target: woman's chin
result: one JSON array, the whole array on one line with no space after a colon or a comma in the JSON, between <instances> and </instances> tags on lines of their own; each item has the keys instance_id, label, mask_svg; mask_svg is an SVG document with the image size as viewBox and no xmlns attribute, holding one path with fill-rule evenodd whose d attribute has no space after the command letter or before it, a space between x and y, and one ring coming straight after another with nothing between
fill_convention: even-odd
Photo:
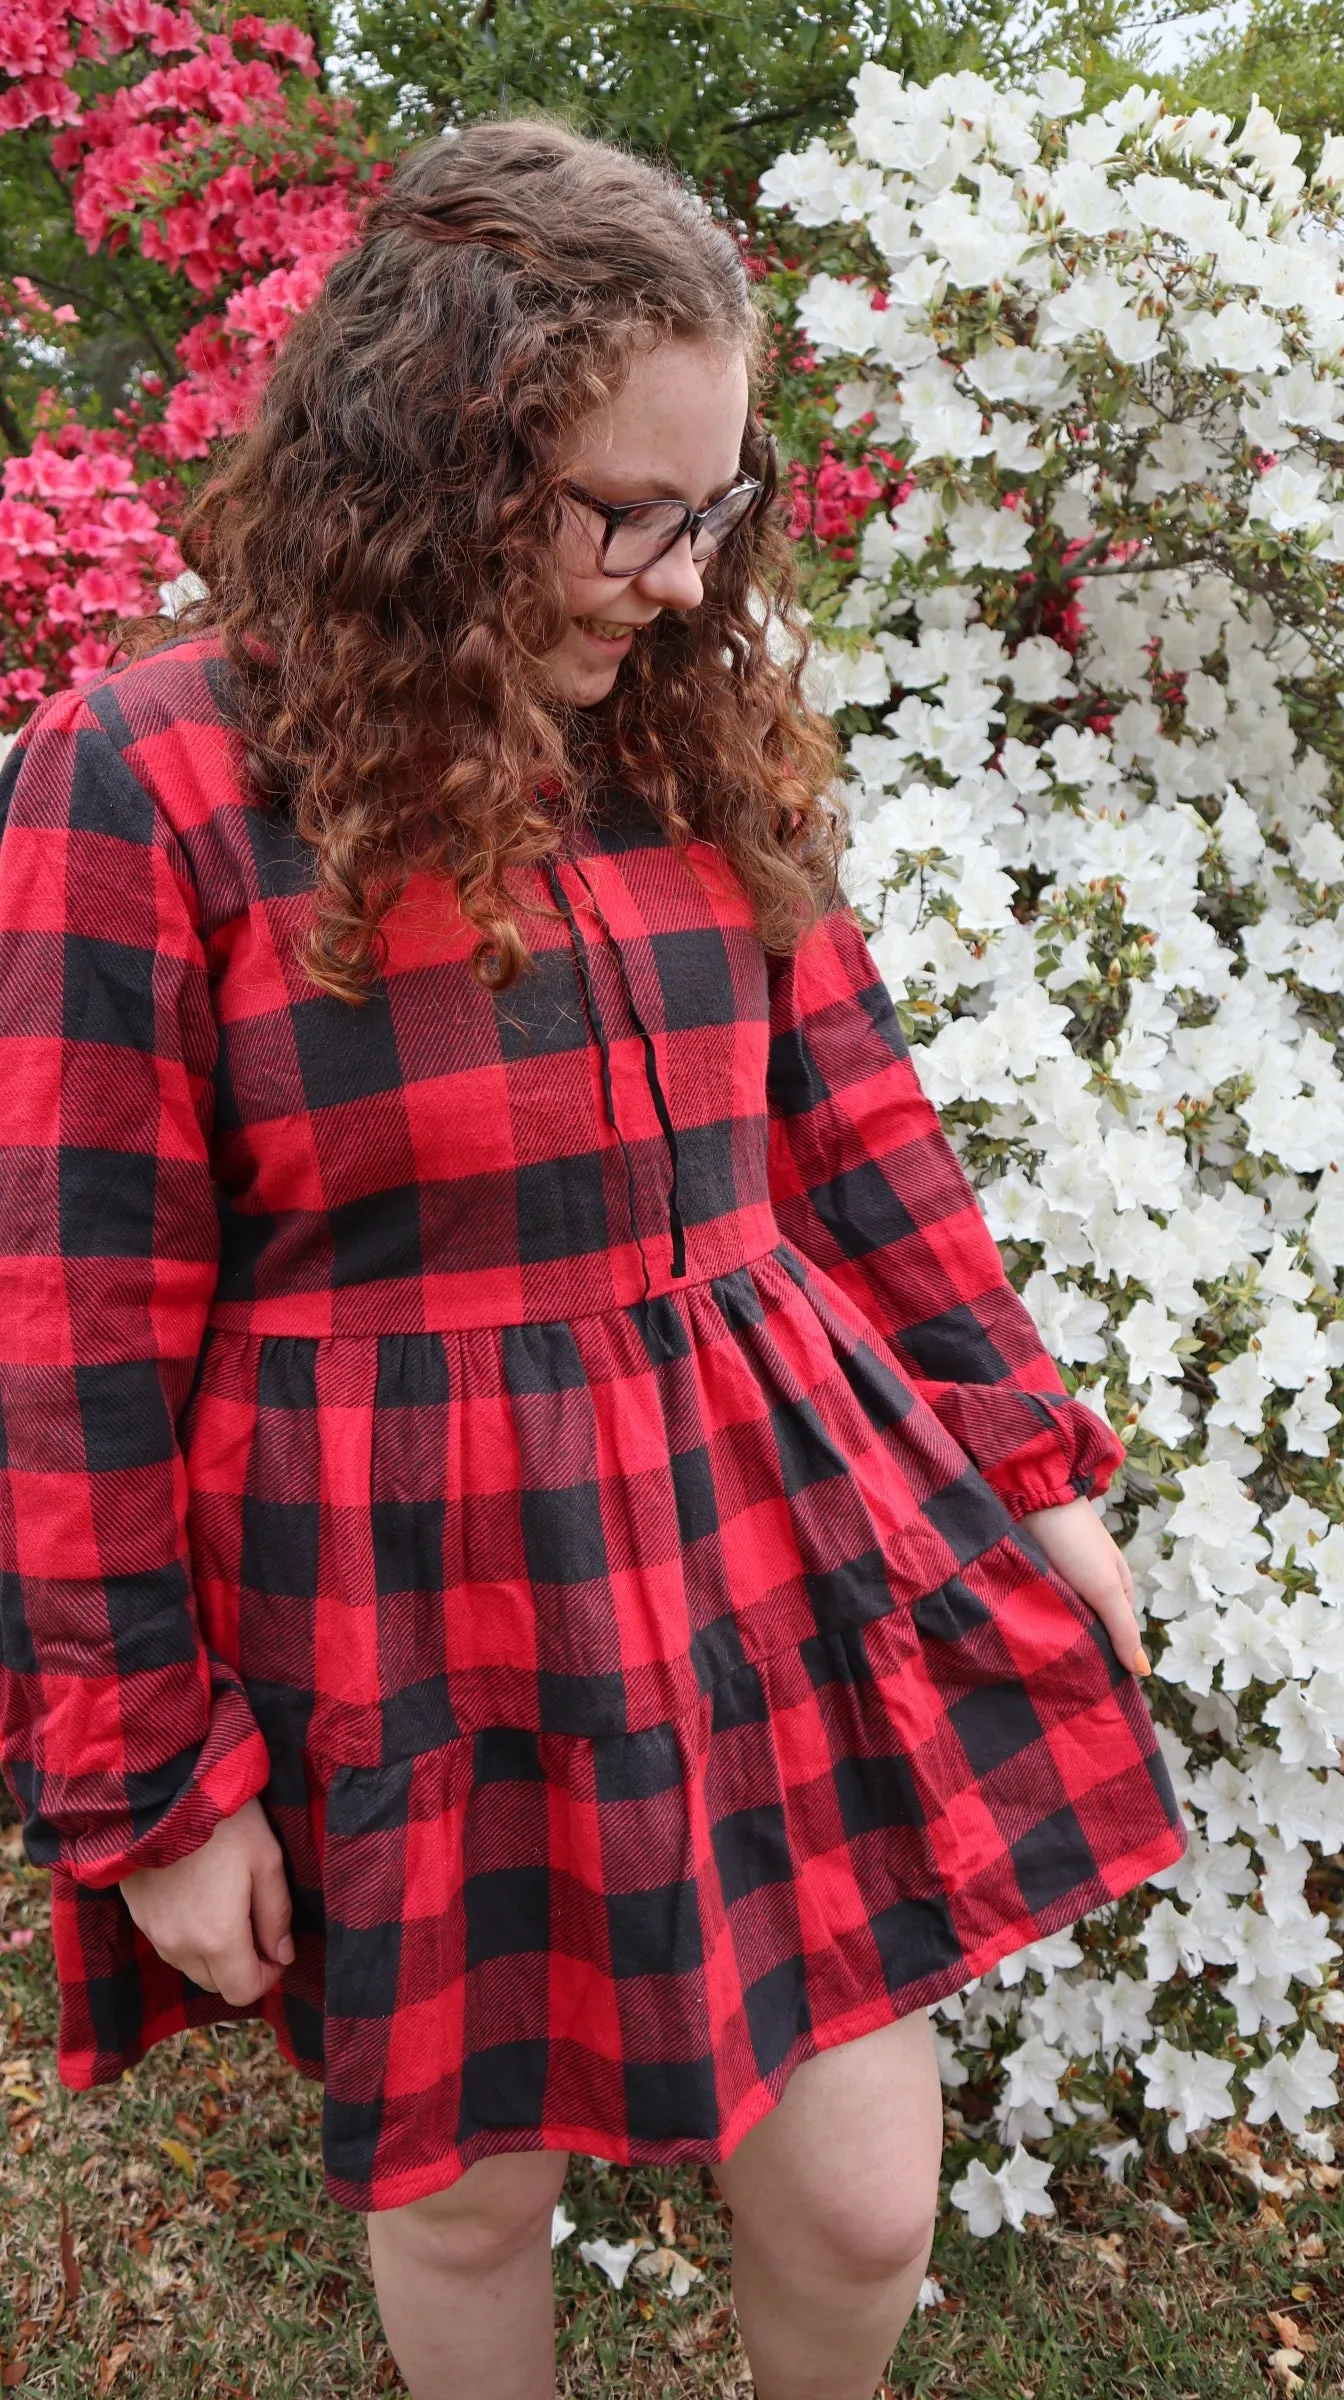
<instances>
[{"instance_id":1,"label":"woman's chin","mask_svg":"<svg viewBox=\"0 0 1344 2400\"><path fill-rule=\"evenodd\" d=\"M556 661L551 673L551 683L556 696L571 706L580 707L595 705L609 695L617 677L620 661L609 664L564 657Z\"/></svg>"}]
</instances>

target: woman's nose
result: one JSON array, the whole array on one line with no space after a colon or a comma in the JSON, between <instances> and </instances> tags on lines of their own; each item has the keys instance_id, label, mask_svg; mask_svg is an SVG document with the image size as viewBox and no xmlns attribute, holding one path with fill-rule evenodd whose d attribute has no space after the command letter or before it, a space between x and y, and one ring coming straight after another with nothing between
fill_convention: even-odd
<instances>
[{"instance_id":1,"label":"woman's nose","mask_svg":"<svg viewBox=\"0 0 1344 2400\"><path fill-rule=\"evenodd\" d=\"M691 538L689 530L672 549L635 579L642 594L660 607L693 609L703 600L703 580L691 553Z\"/></svg>"}]
</instances>

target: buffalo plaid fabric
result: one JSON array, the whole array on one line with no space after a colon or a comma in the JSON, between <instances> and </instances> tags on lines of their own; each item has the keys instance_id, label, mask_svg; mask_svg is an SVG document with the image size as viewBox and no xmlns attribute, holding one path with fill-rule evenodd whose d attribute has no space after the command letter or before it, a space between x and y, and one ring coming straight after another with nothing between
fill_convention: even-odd
<instances>
[{"instance_id":1,"label":"buffalo plaid fabric","mask_svg":"<svg viewBox=\"0 0 1344 2400\"><path fill-rule=\"evenodd\" d=\"M924 1098L855 919L835 912L785 961L763 955L740 885L709 844L677 849L618 792L527 883L534 967L496 998L469 971L470 935L444 885L414 878L389 922L386 972L361 1008L318 993L300 966L310 856L244 789L216 651L183 643L40 710L7 765L0 893L3 1749L34 1859L53 1866L66 2080L104 2082L166 2032L231 2014L147 1951L115 1887L131 1869L177 1860L258 1792L286 1850L299 1955L264 2009L291 2058L326 2081L326 2169L339 2201L383 2208L445 2185L486 2152L571 2145L620 2160L718 2159L773 2105L800 2060L921 2006L1175 1860L1184 1842L1145 1706L1090 1612L1055 1576L1016 1519L1103 1486L1120 1453L1108 1431L1064 1394Z\"/></svg>"}]
</instances>

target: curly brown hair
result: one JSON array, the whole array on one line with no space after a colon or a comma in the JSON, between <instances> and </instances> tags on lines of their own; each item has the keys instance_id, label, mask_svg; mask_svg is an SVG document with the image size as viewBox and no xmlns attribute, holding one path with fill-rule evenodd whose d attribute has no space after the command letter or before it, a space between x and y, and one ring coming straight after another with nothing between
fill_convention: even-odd
<instances>
[{"instance_id":1,"label":"curly brown hair","mask_svg":"<svg viewBox=\"0 0 1344 2400\"><path fill-rule=\"evenodd\" d=\"M773 447L758 418L763 332L737 244L694 195L661 169L544 118L485 121L417 148L370 206L359 245L341 259L281 350L254 427L237 441L189 514L182 549L209 591L174 632L216 630L233 671L236 717L257 795L284 810L317 855L308 969L323 989L358 1000L379 970L382 921L413 866L450 875L478 938L474 969L494 989L510 984L529 960L509 871L547 856L562 836L539 785L581 811L613 779L641 794L674 840L710 839L742 878L765 946L786 951L834 893L841 826L833 733L799 692L806 640L793 603L792 549L775 508L763 505L709 562L699 609L664 612L637 637L605 702L581 711L547 693L544 662L568 624L558 556L567 450L579 421L618 390L639 347L690 338L745 353L754 391L742 462L774 492ZM767 645L768 612L787 640Z\"/></svg>"}]
</instances>

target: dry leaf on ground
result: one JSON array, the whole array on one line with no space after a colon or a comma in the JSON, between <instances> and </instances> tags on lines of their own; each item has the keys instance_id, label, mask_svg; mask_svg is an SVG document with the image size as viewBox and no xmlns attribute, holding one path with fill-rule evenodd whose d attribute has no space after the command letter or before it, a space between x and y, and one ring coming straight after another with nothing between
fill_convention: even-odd
<instances>
[{"instance_id":1,"label":"dry leaf on ground","mask_svg":"<svg viewBox=\"0 0 1344 2400\"><path fill-rule=\"evenodd\" d=\"M122 2368L131 2356L132 2344L128 2341L121 2341L109 2352L100 2365L97 2389L100 2400L110 2391Z\"/></svg>"},{"instance_id":2,"label":"dry leaf on ground","mask_svg":"<svg viewBox=\"0 0 1344 2400\"><path fill-rule=\"evenodd\" d=\"M73 2311L82 2290L82 2269L75 2251L66 2202L61 2202L59 2245L62 2273L68 2307Z\"/></svg>"},{"instance_id":3,"label":"dry leaf on ground","mask_svg":"<svg viewBox=\"0 0 1344 2400\"><path fill-rule=\"evenodd\" d=\"M1292 2315L1267 2309L1268 2319L1284 2346L1306 2353L1314 2352L1317 2346L1316 2337L1298 2325Z\"/></svg>"}]
</instances>

